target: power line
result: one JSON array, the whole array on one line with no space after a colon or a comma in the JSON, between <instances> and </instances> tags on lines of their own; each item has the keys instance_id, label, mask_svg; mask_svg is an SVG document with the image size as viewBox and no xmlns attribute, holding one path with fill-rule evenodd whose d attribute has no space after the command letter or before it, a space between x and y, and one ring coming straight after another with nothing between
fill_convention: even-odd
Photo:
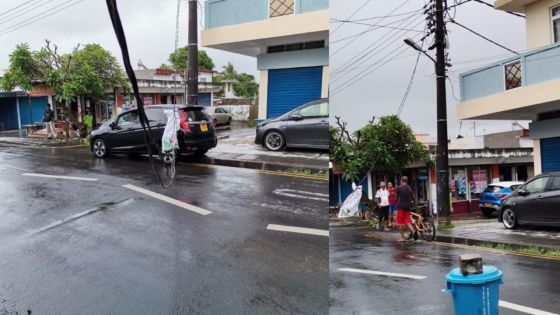
<instances>
[{"instance_id":1,"label":"power line","mask_svg":"<svg viewBox=\"0 0 560 315\"><path fill-rule=\"evenodd\" d=\"M27 5L33 2L38 1L36 0L29 0L15 7L4 12L0 13L0 17L15 10L21 9L25 7Z\"/></svg>"},{"instance_id":2,"label":"power line","mask_svg":"<svg viewBox=\"0 0 560 315\"><path fill-rule=\"evenodd\" d=\"M484 39L500 47L513 53L518 55L519 53L500 44L477 32L459 23L452 19L449 21L455 24Z\"/></svg>"},{"instance_id":3,"label":"power line","mask_svg":"<svg viewBox=\"0 0 560 315\"><path fill-rule=\"evenodd\" d=\"M43 2L44 0L38 0L38 1L35 6L31 7L30 9L28 8L23 9L23 6L22 8L23 10L13 12L2 18L1 22L0 20L0 25L5 24L17 18L25 15L39 8L48 4L49 4L49 2ZM40 4L39 3L41 2L42 2L44 3Z\"/></svg>"},{"instance_id":4,"label":"power line","mask_svg":"<svg viewBox=\"0 0 560 315\"><path fill-rule=\"evenodd\" d=\"M367 30L359 34L355 37L348 43L345 45L341 47L330 55L331 57L335 55L341 51L346 47L347 47L356 40L364 34L374 27L375 26L370 26ZM412 0L405 0L404 2L390 12L389 12L387 16L395 12L400 9L400 8ZM378 23L379 23L385 19L386 18L381 18Z\"/></svg>"},{"instance_id":5,"label":"power line","mask_svg":"<svg viewBox=\"0 0 560 315\"><path fill-rule=\"evenodd\" d=\"M369 21L367 20L383 19L389 17L395 17L407 15L411 15L420 13L423 9L420 9L412 11L402 13L389 15L381 16L367 17L369 18L353 19L351 21L349 17L347 20L354 22ZM333 20L332 18L331 21Z\"/></svg>"},{"instance_id":6,"label":"power line","mask_svg":"<svg viewBox=\"0 0 560 315\"><path fill-rule=\"evenodd\" d=\"M417 68L422 51L418 51L416 61L406 90L401 101L401 103L397 111L397 116L400 116L405 104L410 91L412 86ZM424 45L424 39L421 44L421 49Z\"/></svg>"},{"instance_id":7,"label":"power line","mask_svg":"<svg viewBox=\"0 0 560 315\"><path fill-rule=\"evenodd\" d=\"M409 29L394 27L387 25L376 25L369 23L357 22L346 20L337 20L335 19L333 20L338 22L345 23L349 23L362 25L375 26L378 28L384 28L400 30L409 31L422 32L418 30Z\"/></svg>"},{"instance_id":8,"label":"power line","mask_svg":"<svg viewBox=\"0 0 560 315\"><path fill-rule=\"evenodd\" d=\"M6 28L0 31L0 36L2 36L20 29L28 25L35 23L53 15L64 10L76 5L86 0L79 0L64 7L62 5L70 2L75 0L69 0L65 2L34 16L23 21L19 23ZM41 15L50 11L58 8L58 9L46 15L42 16Z\"/></svg>"},{"instance_id":9,"label":"power line","mask_svg":"<svg viewBox=\"0 0 560 315\"><path fill-rule=\"evenodd\" d=\"M447 7L450 8L456 7L469 2L473 1L478 3L483 4L494 9L495 9L495 6L484 1L480 0L465 0L463 1ZM509 11L503 11L505 12L512 15L523 18L525 18L525 16L524 15Z\"/></svg>"},{"instance_id":10,"label":"power line","mask_svg":"<svg viewBox=\"0 0 560 315\"><path fill-rule=\"evenodd\" d=\"M351 18L364 7L372 0L366 0L363 4L354 11L347 19L349 19ZM343 24L339 24L331 33L330 31L330 35L334 34L337 30L341 28Z\"/></svg>"}]
</instances>

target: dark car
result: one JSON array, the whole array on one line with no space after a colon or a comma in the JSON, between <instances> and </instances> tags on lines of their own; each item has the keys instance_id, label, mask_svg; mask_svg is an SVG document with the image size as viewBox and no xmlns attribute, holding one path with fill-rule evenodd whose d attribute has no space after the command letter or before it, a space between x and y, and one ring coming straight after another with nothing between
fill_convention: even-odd
<instances>
[{"instance_id":1,"label":"dark car","mask_svg":"<svg viewBox=\"0 0 560 315\"><path fill-rule=\"evenodd\" d=\"M479 206L481 210L485 216L490 217L498 212L500 207L501 200L512 193L516 189L524 183L522 182L499 182L491 184L484 190L479 199Z\"/></svg>"},{"instance_id":2,"label":"dark car","mask_svg":"<svg viewBox=\"0 0 560 315\"><path fill-rule=\"evenodd\" d=\"M258 124L255 141L256 144L265 146L268 150L277 151L287 147L298 148L329 149L328 129L329 125L329 112L328 99L320 99L300 106L278 117L266 120Z\"/></svg>"},{"instance_id":3,"label":"dark car","mask_svg":"<svg viewBox=\"0 0 560 315\"><path fill-rule=\"evenodd\" d=\"M180 153L192 153L196 155L202 155L217 145L217 135L213 126L211 117L205 112L201 106L167 105L154 105L144 107L155 139L160 144L167 120L164 110L169 109L175 110L180 120L180 128L177 133ZM121 113L103 124L91 133L90 148L97 158L103 158L112 153L147 154L147 147L145 143L144 132L139 120L137 109Z\"/></svg>"},{"instance_id":4,"label":"dark car","mask_svg":"<svg viewBox=\"0 0 560 315\"><path fill-rule=\"evenodd\" d=\"M560 226L560 172L542 174L534 177L518 188L510 195L504 198L501 203L498 219L508 229L514 229L521 225Z\"/></svg>"}]
</instances>

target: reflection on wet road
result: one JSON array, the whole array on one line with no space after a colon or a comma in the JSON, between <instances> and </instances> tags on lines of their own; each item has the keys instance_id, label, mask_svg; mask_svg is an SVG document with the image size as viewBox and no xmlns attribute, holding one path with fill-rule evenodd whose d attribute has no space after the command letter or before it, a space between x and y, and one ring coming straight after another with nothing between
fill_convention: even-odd
<instances>
[{"instance_id":1,"label":"reflection on wet road","mask_svg":"<svg viewBox=\"0 0 560 315\"><path fill-rule=\"evenodd\" d=\"M273 232L266 229L269 223L327 231L326 202L315 200L290 199L272 192L277 189L298 189L328 194L327 181L264 174L252 170L224 168L207 168L178 165L176 182L167 190L158 186L147 160L131 160L121 156L99 161L82 148L32 149L0 146L0 243L0 314L24 313L30 309L35 314L121 313L136 314L238 313L326 313L328 305L328 238L298 233ZM22 176L23 172L52 176ZM72 180L72 178L89 178L97 181Z\"/></svg>"}]
</instances>

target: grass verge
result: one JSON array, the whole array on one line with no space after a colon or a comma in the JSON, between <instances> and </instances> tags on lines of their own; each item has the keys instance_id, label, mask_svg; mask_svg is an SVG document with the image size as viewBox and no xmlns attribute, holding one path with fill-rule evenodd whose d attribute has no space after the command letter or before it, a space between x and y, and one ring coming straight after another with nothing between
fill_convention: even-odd
<instances>
[{"instance_id":1,"label":"grass verge","mask_svg":"<svg viewBox=\"0 0 560 315\"><path fill-rule=\"evenodd\" d=\"M480 247L501 250L508 251L522 254L526 255L537 256L560 258L560 249L551 249L541 248L534 246L513 246L505 244L495 244L483 242L473 245Z\"/></svg>"}]
</instances>

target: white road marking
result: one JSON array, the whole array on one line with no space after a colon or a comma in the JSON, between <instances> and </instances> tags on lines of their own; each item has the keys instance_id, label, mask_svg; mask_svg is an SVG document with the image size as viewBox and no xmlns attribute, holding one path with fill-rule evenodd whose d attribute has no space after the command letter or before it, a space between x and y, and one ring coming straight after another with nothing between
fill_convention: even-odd
<instances>
[{"instance_id":1,"label":"white road marking","mask_svg":"<svg viewBox=\"0 0 560 315\"><path fill-rule=\"evenodd\" d=\"M539 315L558 315L557 313L553 313L540 310L516 304L501 300L499 302L499 306L505 308L511 309L520 312L528 314Z\"/></svg>"},{"instance_id":2,"label":"white road marking","mask_svg":"<svg viewBox=\"0 0 560 315\"><path fill-rule=\"evenodd\" d=\"M46 174L28 173L24 173L23 176L43 177L45 178L64 179L71 180L90 181L96 181L99 179L95 178L76 177L68 176L50 175Z\"/></svg>"},{"instance_id":3,"label":"white road marking","mask_svg":"<svg viewBox=\"0 0 560 315\"><path fill-rule=\"evenodd\" d=\"M348 268L340 268L337 270L341 271L359 273L365 274L378 275L392 277L408 278L409 279L421 280L427 278L426 276L421 276L408 274L394 273L377 271L360 269Z\"/></svg>"},{"instance_id":4,"label":"white road marking","mask_svg":"<svg viewBox=\"0 0 560 315\"><path fill-rule=\"evenodd\" d=\"M208 215L212 213L211 211L180 201L158 193L153 192L149 190L138 187L133 185L128 184L122 186L134 191L141 193L160 200L174 205L196 213L203 215Z\"/></svg>"},{"instance_id":5,"label":"white road marking","mask_svg":"<svg viewBox=\"0 0 560 315\"><path fill-rule=\"evenodd\" d=\"M270 223L267 227L268 230L281 231L286 232L297 233L314 235L323 236L329 236L329 231L327 230L315 229L290 226L271 224Z\"/></svg>"},{"instance_id":6,"label":"white road marking","mask_svg":"<svg viewBox=\"0 0 560 315\"><path fill-rule=\"evenodd\" d=\"M311 192L307 191L303 191L291 189L277 189L272 192L275 194L290 197L304 199L308 199L322 201L328 201L329 199L328 200L329 195L327 194Z\"/></svg>"}]
</instances>

